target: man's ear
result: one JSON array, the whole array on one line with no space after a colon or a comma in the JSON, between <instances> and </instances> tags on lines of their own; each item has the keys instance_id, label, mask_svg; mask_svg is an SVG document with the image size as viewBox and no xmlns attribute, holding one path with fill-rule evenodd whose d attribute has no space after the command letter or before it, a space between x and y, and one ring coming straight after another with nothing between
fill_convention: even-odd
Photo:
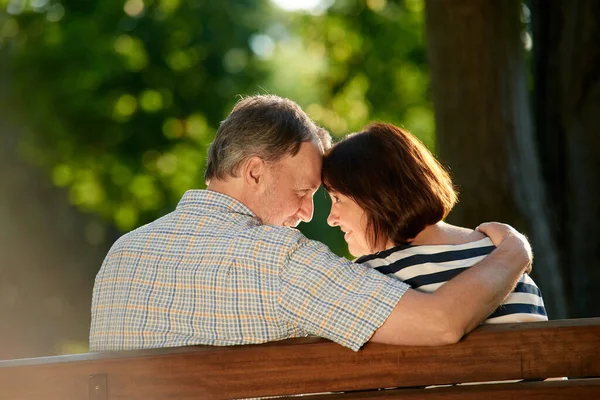
<instances>
[{"instance_id":1,"label":"man's ear","mask_svg":"<svg viewBox=\"0 0 600 400\"><path fill-rule=\"evenodd\" d=\"M243 178L245 183L251 187L255 187L259 185L263 182L266 169L266 165L264 161L260 157L254 156L246 161L243 168Z\"/></svg>"}]
</instances>

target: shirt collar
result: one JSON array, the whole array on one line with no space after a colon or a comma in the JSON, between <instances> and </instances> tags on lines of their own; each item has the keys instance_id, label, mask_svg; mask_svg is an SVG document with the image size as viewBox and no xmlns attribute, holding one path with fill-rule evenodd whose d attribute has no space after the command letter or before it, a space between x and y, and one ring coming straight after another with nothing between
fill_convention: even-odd
<instances>
[{"instance_id":1,"label":"shirt collar","mask_svg":"<svg viewBox=\"0 0 600 400\"><path fill-rule=\"evenodd\" d=\"M258 219L258 217L244 204L238 200L232 197L222 193L210 190L187 190L177 205L177 209L188 207L201 208L205 210L211 210L215 212L233 212L249 216Z\"/></svg>"}]
</instances>

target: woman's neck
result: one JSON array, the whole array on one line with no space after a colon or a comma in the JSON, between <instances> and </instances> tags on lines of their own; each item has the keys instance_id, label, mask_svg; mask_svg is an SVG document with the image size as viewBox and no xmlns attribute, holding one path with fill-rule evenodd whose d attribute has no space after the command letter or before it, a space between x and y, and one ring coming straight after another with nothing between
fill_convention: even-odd
<instances>
[{"instance_id":1,"label":"woman's neck","mask_svg":"<svg viewBox=\"0 0 600 400\"><path fill-rule=\"evenodd\" d=\"M425 227L416 237L409 241L411 245L456 245L468 243L480 240L486 236L478 231L467 228L460 227L440 221L438 223ZM384 248L376 249L375 252L386 250L395 247L396 245L393 241L388 240Z\"/></svg>"},{"instance_id":2,"label":"woman's neck","mask_svg":"<svg viewBox=\"0 0 600 400\"><path fill-rule=\"evenodd\" d=\"M415 238L410 241L410 244L417 245L443 244L448 238L448 229L449 225L441 221L435 224L425 227Z\"/></svg>"},{"instance_id":3,"label":"woman's neck","mask_svg":"<svg viewBox=\"0 0 600 400\"><path fill-rule=\"evenodd\" d=\"M459 227L441 221L433 225L429 225L418 234L411 242L412 245L452 245L463 244L483 239L486 236L477 231L467 228Z\"/></svg>"},{"instance_id":4,"label":"woman's neck","mask_svg":"<svg viewBox=\"0 0 600 400\"><path fill-rule=\"evenodd\" d=\"M446 224L443 222L438 222L437 224L426 226L414 239L407 241L412 245L422 245L441 244L442 236L444 236L444 231L448 229L446 227L451 225ZM388 240L383 248L375 249L375 252L386 250L394 247L397 245L392 240Z\"/></svg>"}]
</instances>

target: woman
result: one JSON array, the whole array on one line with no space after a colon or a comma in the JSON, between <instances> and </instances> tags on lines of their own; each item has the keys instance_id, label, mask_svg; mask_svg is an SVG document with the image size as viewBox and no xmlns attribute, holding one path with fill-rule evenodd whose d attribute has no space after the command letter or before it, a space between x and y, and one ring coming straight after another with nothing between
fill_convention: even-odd
<instances>
[{"instance_id":1,"label":"woman","mask_svg":"<svg viewBox=\"0 0 600 400\"><path fill-rule=\"evenodd\" d=\"M408 132L390 124L375 123L366 127L362 132L349 135L335 146L325 155L323 163L323 183L333 202L328 222L332 226L339 226L343 232L351 254L358 258L357 262L377 269L382 273L394 275L417 290L432 292L462 271L478 262L494 249L491 240L478 231L452 225L442 222L458 199L448 174L424 145ZM524 274L514 291L485 323L494 323L548 320L539 288L528 275Z\"/></svg>"}]
</instances>

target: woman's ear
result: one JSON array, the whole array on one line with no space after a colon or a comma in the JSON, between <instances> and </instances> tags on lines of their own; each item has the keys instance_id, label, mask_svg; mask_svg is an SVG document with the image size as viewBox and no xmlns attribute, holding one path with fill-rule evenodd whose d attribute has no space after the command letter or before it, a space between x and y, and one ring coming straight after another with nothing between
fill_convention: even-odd
<instances>
[{"instance_id":1,"label":"woman's ear","mask_svg":"<svg viewBox=\"0 0 600 400\"><path fill-rule=\"evenodd\" d=\"M249 158L244 165L243 172L243 178L245 183L251 187L260 185L263 182L266 169L266 165L264 161L260 157L254 156Z\"/></svg>"}]
</instances>

